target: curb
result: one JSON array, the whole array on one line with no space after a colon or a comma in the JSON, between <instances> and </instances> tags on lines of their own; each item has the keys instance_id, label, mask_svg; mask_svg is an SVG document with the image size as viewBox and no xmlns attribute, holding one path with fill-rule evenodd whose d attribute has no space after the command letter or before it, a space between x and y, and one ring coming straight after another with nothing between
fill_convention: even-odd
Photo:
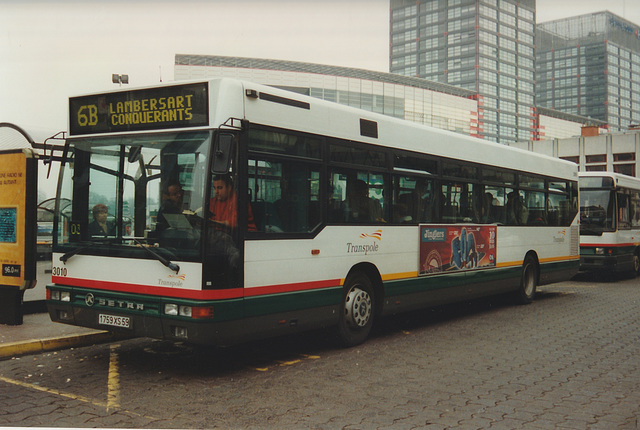
<instances>
[{"instance_id":1,"label":"curb","mask_svg":"<svg viewBox=\"0 0 640 430\"><path fill-rule=\"evenodd\" d=\"M0 344L0 360L6 359L12 357L41 352L58 350L62 349L107 342L117 339L117 335L113 333L100 331L100 332L78 335L42 339L38 339Z\"/></svg>"}]
</instances>

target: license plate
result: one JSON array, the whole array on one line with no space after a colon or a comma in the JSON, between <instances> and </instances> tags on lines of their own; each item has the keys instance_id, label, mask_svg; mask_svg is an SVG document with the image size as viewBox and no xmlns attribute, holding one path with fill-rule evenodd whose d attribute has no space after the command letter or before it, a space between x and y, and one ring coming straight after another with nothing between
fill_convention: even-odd
<instances>
[{"instance_id":1,"label":"license plate","mask_svg":"<svg viewBox=\"0 0 640 430\"><path fill-rule=\"evenodd\" d=\"M130 317L109 315L105 314L99 314L99 321L98 321L100 325L105 325L124 328L131 328L131 321Z\"/></svg>"}]
</instances>

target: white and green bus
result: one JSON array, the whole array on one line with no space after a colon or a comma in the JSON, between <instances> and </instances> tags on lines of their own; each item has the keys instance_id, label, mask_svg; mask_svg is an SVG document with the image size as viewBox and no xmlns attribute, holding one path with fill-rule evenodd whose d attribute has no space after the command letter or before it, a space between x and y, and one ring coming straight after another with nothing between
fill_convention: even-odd
<instances>
[{"instance_id":1,"label":"white and green bus","mask_svg":"<svg viewBox=\"0 0 640 430\"><path fill-rule=\"evenodd\" d=\"M253 83L225 79L202 82L188 82L70 98L70 127L59 181L54 229L52 284L48 286L48 310L53 321L141 336L206 344L224 344L333 326L344 344L354 345L366 340L375 319L382 315L501 293L511 293L523 304L532 301L538 285L570 278L579 269L578 180L576 164ZM95 224L102 215L103 228L96 235Z\"/></svg>"},{"instance_id":2,"label":"white and green bus","mask_svg":"<svg viewBox=\"0 0 640 430\"><path fill-rule=\"evenodd\" d=\"M640 275L640 179L626 175L609 172L579 172L580 200L580 238L581 270L607 270L615 272L632 271Z\"/></svg>"}]
</instances>

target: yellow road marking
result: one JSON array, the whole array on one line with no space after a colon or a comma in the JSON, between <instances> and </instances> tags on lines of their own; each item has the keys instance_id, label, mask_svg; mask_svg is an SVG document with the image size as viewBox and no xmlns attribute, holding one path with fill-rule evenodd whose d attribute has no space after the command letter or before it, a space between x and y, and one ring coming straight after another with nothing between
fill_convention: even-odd
<instances>
[{"instance_id":1,"label":"yellow road marking","mask_svg":"<svg viewBox=\"0 0 640 430\"><path fill-rule=\"evenodd\" d=\"M108 412L117 409L124 412L151 420L158 420L158 418L148 415L144 415L134 412L120 409L120 394L119 383L118 360L117 353L112 351L120 345L111 346L112 352L109 369L109 382L108 401L106 402L58 390L20 381L5 377L0 375L0 381L13 385L46 393L73 400L75 400L90 404L100 408L104 408ZM115 357L114 362L112 371L112 358Z\"/></svg>"},{"instance_id":2,"label":"yellow road marking","mask_svg":"<svg viewBox=\"0 0 640 430\"><path fill-rule=\"evenodd\" d=\"M299 359L295 360L287 361L278 361L279 365L282 366L288 366L296 364L301 362L301 360Z\"/></svg>"},{"instance_id":3,"label":"yellow road marking","mask_svg":"<svg viewBox=\"0 0 640 430\"><path fill-rule=\"evenodd\" d=\"M99 407L107 408L107 403L81 396L69 393L67 393L57 390L15 380L1 376L0 375L0 380L7 383L25 388L33 389L39 391L44 392L71 399L76 400L83 402L92 404Z\"/></svg>"},{"instance_id":4,"label":"yellow road marking","mask_svg":"<svg viewBox=\"0 0 640 430\"><path fill-rule=\"evenodd\" d=\"M119 368L119 358L117 350L120 346L119 344L110 345L110 354L108 376L107 410L120 409L120 391Z\"/></svg>"},{"instance_id":5,"label":"yellow road marking","mask_svg":"<svg viewBox=\"0 0 640 430\"><path fill-rule=\"evenodd\" d=\"M289 366L297 364L303 362L303 360L316 360L321 358L320 356L316 355L300 354L299 356L303 359L297 359L286 361L276 360L277 366ZM254 367L253 369L260 372L266 372L271 369L268 367L262 367L256 368Z\"/></svg>"}]
</instances>

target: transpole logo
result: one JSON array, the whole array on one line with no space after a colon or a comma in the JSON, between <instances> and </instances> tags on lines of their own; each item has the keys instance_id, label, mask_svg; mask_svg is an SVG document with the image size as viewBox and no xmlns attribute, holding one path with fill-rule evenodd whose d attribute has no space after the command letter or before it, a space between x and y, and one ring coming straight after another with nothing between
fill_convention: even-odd
<instances>
[{"instance_id":1,"label":"transpole logo","mask_svg":"<svg viewBox=\"0 0 640 430\"><path fill-rule=\"evenodd\" d=\"M360 234L360 238L372 238L381 241L382 235L382 230L377 230L372 233L364 233Z\"/></svg>"},{"instance_id":2,"label":"transpole logo","mask_svg":"<svg viewBox=\"0 0 640 430\"><path fill-rule=\"evenodd\" d=\"M566 234L566 230L559 230L556 235L553 236L554 243L555 242L561 243L565 241Z\"/></svg>"},{"instance_id":3,"label":"transpole logo","mask_svg":"<svg viewBox=\"0 0 640 430\"><path fill-rule=\"evenodd\" d=\"M374 241L369 244L356 244L351 242L347 243L347 253L362 253L365 255L370 254L368 253L378 252L379 248L377 241L381 241L382 235L382 230L377 230L372 233L363 233L359 235L359 239L374 239Z\"/></svg>"},{"instance_id":4,"label":"transpole logo","mask_svg":"<svg viewBox=\"0 0 640 430\"><path fill-rule=\"evenodd\" d=\"M168 280L164 279L158 279L158 285L162 286L173 287L182 287L183 283L186 279L186 274L182 274L180 275L169 275L167 276Z\"/></svg>"}]
</instances>

